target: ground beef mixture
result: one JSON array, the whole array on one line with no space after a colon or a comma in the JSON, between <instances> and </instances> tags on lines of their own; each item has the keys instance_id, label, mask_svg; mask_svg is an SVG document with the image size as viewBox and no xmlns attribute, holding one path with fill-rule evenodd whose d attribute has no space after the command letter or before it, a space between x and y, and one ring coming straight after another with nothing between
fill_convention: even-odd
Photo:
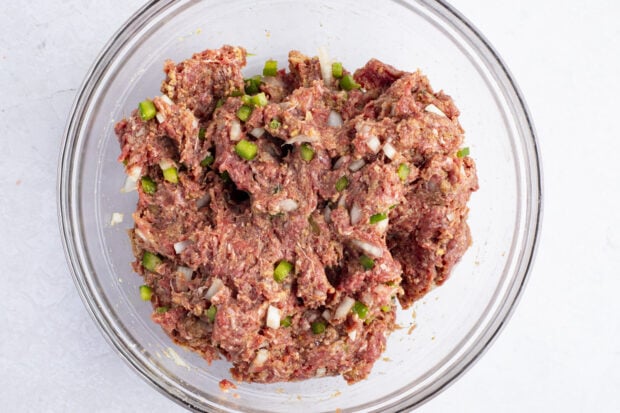
<instances>
[{"instance_id":1,"label":"ground beef mixture","mask_svg":"<svg viewBox=\"0 0 620 413\"><path fill-rule=\"evenodd\" d=\"M119 158L140 195L130 235L136 260L132 268L144 277L142 297L153 302L153 318L175 342L197 352L209 362L222 356L232 363L231 373L236 380L259 382L287 381L341 374L350 384L365 378L385 347L387 338L395 326L396 299L405 308L443 281L471 243L466 205L472 191L478 189L475 165L463 143L458 110L448 95L433 90L422 72L406 73L374 59L352 74L338 65L322 69L319 60L291 50L287 69L274 69L276 62L266 62L264 75L244 80L245 49L226 45L218 50L205 50L178 64L167 60L161 96L142 102L137 110L115 126L122 152Z\"/></svg>"}]
</instances>

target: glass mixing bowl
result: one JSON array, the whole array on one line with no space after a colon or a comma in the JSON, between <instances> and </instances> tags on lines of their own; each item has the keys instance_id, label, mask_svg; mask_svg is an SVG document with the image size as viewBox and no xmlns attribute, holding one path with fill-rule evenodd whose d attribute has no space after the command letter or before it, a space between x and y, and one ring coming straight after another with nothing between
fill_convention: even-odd
<instances>
[{"instance_id":1,"label":"glass mixing bowl","mask_svg":"<svg viewBox=\"0 0 620 413\"><path fill-rule=\"evenodd\" d=\"M507 320L523 288L533 258L541 215L541 175L534 130L523 99L505 66L481 34L455 10L441 1L310 0L295 2L281 0L169 1L151 2L138 11L110 40L86 77L69 118L60 162L58 192L61 226L66 254L77 287L86 307L110 343L133 368L158 390L190 409L224 412L241 411L264 412L403 411L422 404L464 372L483 352ZM323 378L294 383L262 384L240 383L228 393L221 391L217 382L230 376L228 363L221 361L209 365L198 356L176 346L149 318L151 306L141 301L137 290L143 279L132 273L130 263L133 259L127 234L137 197L136 193L120 193L126 175L116 160L120 150L113 129L115 122L128 115L141 99L159 94L163 61L167 58L179 61L207 48L217 48L224 44L241 45L256 55L249 58L246 74L257 74L269 57L284 62L291 48L313 56L321 46L348 68L360 67L372 56L410 72L420 67L436 90L442 89L452 96L462 113L460 120L466 132L466 144L477 164L481 189L471 197L469 222L474 242L445 285L430 292L410 310L398 312L398 321L404 328L392 333L386 351L366 380L348 386L342 378ZM113 212L125 213L123 223L110 225Z\"/></svg>"}]
</instances>

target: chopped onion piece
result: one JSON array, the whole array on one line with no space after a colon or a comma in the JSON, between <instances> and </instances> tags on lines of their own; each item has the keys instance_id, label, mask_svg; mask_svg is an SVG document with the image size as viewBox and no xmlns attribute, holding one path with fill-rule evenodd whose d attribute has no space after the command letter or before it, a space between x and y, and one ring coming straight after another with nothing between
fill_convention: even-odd
<instances>
[{"instance_id":1,"label":"chopped onion piece","mask_svg":"<svg viewBox=\"0 0 620 413\"><path fill-rule=\"evenodd\" d=\"M389 159L393 159L396 154L396 150L392 144L388 142L383 147L383 151L385 154Z\"/></svg>"},{"instance_id":2,"label":"chopped onion piece","mask_svg":"<svg viewBox=\"0 0 620 413\"><path fill-rule=\"evenodd\" d=\"M258 138L262 136L265 132L265 130L266 129L257 127L257 128L252 129L252 131L250 131L250 134L256 138Z\"/></svg>"},{"instance_id":3,"label":"chopped onion piece","mask_svg":"<svg viewBox=\"0 0 620 413\"><path fill-rule=\"evenodd\" d=\"M166 119L165 115L163 113L159 112L156 113L156 118L159 123L163 123Z\"/></svg>"},{"instance_id":4,"label":"chopped onion piece","mask_svg":"<svg viewBox=\"0 0 620 413\"><path fill-rule=\"evenodd\" d=\"M361 218L362 212L361 208L358 203L354 203L351 208L349 212L350 214L350 219L351 225L355 225L359 222Z\"/></svg>"},{"instance_id":5,"label":"chopped onion piece","mask_svg":"<svg viewBox=\"0 0 620 413\"><path fill-rule=\"evenodd\" d=\"M340 207L346 207L346 194L342 194L339 199L338 202L337 206Z\"/></svg>"},{"instance_id":6,"label":"chopped onion piece","mask_svg":"<svg viewBox=\"0 0 620 413\"><path fill-rule=\"evenodd\" d=\"M173 161L166 159L159 162L160 169L163 171L172 167L176 167L175 163Z\"/></svg>"},{"instance_id":7,"label":"chopped onion piece","mask_svg":"<svg viewBox=\"0 0 620 413\"><path fill-rule=\"evenodd\" d=\"M266 323L267 327L274 329L278 329L280 326L280 322L281 318L280 311L279 309L271 305L268 306L267 312Z\"/></svg>"},{"instance_id":8,"label":"chopped onion piece","mask_svg":"<svg viewBox=\"0 0 620 413\"><path fill-rule=\"evenodd\" d=\"M315 377L323 377L325 376L327 371L325 367L321 367L316 370L316 373Z\"/></svg>"},{"instance_id":9,"label":"chopped onion piece","mask_svg":"<svg viewBox=\"0 0 620 413\"><path fill-rule=\"evenodd\" d=\"M358 240L353 240L352 243L357 247L370 256L375 258L382 257L383 253L383 250L379 247L377 246L364 241Z\"/></svg>"},{"instance_id":10,"label":"chopped onion piece","mask_svg":"<svg viewBox=\"0 0 620 413\"><path fill-rule=\"evenodd\" d=\"M201 198L197 200L196 205L197 209L200 209L207 205L210 201L210 195L207 193Z\"/></svg>"},{"instance_id":11,"label":"chopped onion piece","mask_svg":"<svg viewBox=\"0 0 620 413\"><path fill-rule=\"evenodd\" d=\"M299 206L297 201L290 199L287 198L280 201L279 201L278 205L281 210L286 212L290 212L296 210Z\"/></svg>"},{"instance_id":12,"label":"chopped onion piece","mask_svg":"<svg viewBox=\"0 0 620 413\"><path fill-rule=\"evenodd\" d=\"M130 175L126 178L124 186L120 189L122 193L126 193L131 192L137 190L137 179L136 179Z\"/></svg>"},{"instance_id":13,"label":"chopped onion piece","mask_svg":"<svg viewBox=\"0 0 620 413\"><path fill-rule=\"evenodd\" d=\"M352 298L347 296L342 301L337 308L334 314L333 318L336 319L341 319L345 318L352 308L355 303L355 299Z\"/></svg>"},{"instance_id":14,"label":"chopped onion piece","mask_svg":"<svg viewBox=\"0 0 620 413\"><path fill-rule=\"evenodd\" d=\"M141 239L146 242L148 241L147 238L142 231L136 228L134 231L135 235L136 235Z\"/></svg>"},{"instance_id":15,"label":"chopped onion piece","mask_svg":"<svg viewBox=\"0 0 620 413\"><path fill-rule=\"evenodd\" d=\"M353 330L348 332L348 335L351 341L355 341L357 336L357 330Z\"/></svg>"},{"instance_id":16,"label":"chopped onion piece","mask_svg":"<svg viewBox=\"0 0 620 413\"><path fill-rule=\"evenodd\" d=\"M369 148L370 148L372 152L376 154L379 151L381 144L380 140L375 136L374 135L370 135L367 139L366 143Z\"/></svg>"},{"instance_id":17,"label":"chopped onion piece","mask_svg":"<svg viewBox=\"0 0 620 413\"><path fill-rule=\"evenodd\" d=\"M330 311L327 309L323 311L322 316L326 321L330 321L332 317Z\"/></svg>"},{"instance_id":18,"label":"chopped onion piece","mask_svg":"<svg viewBox=\"0 0 620 413\"><path fill-rule=\"evenodd\" d=\"M325 84L331 84L332 79L332 75L331 60L327 51L324 47L318 47L318 57L320 65L321 72L322 78Z\"/></svg>"},{"instance_id":19,"label":"chopped onion piece","mask_svg":"<svg viewBox=\"0 0 620 413\"><path fill-rule=\"evenodd\" d=\"M193 273L192 269L188 267L182 266L178 266L176 270L176 272L181 273L187 281L190 281Z\"/></svg>"},{"instance_id":20,"label":"chopped onion piece","mask_svg":"<svg viewBox=\"0 0 620 413\"><path fill-rule=\"evenodd\" d=\"M438 107L433 104L430 104L425 107L425 111L436 114L443 117L447 117L445 113L438 108Z\"/></svg>"},{"instance_id":21,"label":"chopped onion piece","mask_svg":"<svg viewBox=\"0 0 620 413\"><path fill-rule=\"evenodd\" d=\"M179 254L183 252L191 243L191 241L187 240L183 240L185 241L176 242L173 246L176 253Z\"/></svg>"},{"instance_id":22,"label":"chopped onion piece","mask_svg":"<svg viewBox=\"0 0 620 413\"><path fill-rule=\"evenodd\" d=\"M324 218L326 223L330 223L331 221L331 210L329 206L326 206L324 210Z\"/></svg>"},{"instance_id":23,"label":"chopped onion piece","mask_svg":"<svg viewBox=\"0 0 620 413\"><path fill-rule=\"evenodd\" d=\"M165 94L160 96L160 99L169 105L173 105L173 101L166 95Z\"/></svg>"},{"instance_id":24,"label":"chopped onion piece","mask_svg":"<svg viewBox=\"0 0 620 413\"><path fill-rule=\"evenodd\" d=\"M285 141L286 144L290 144L307 142L314 143L312 142L316 142L320 139L319 138L315 136L309 136L301 134L298 135Z\"/></svg>"},{"instance_id":25,"label":"chopped onion piece","mask_svg":"<svg viewBox=\"0 0 620 413\"><path fill-rule=\"evenodd\" d=\"M343 156L336 160L336 161L334 164L333 169L335 170L340 168L347 159L347 157L345 156Z\"/></svg>"},{"instance_id":26,"label":"chopped onion piece","mask_svg":"<svg viewBox=\"0 0 620 413\"><path fill-rule=\"evenodd\" d=\"M116 212L112 213L110 224L111 226L122 223L123 222L124 214L122 213L121 213Z\"/></svg>"},{"instance_id":27,"label":"chopped onion piece","mask_svg":"<svg viewBox=\"0 0 620 413\"><path fill-rule=\"evenodd\" d=\"M343 124L343 120L341 115L337 112L333 110L331 110L328 119L328 125L332 127L341 127ZM331 72L331 68L330 66L330 70Z\"/></svg>"},{"instance_id":28,"label":"chopped onion piece","mask_svg":"<svg viewBox=\"0 0 620 413\"><path fill-rule=\"evenodd\" d=\"M215 278L217 279L214 279L206 294L205 295L205 299L210 300L212 299L214 295L218 293L224 286L224 283L219 278Z\"/></svg>"},{"instance_id":29,"label":"chopped onion piece","mask_svg":"<svg viewBox=\"0 0 620 413\"><path fill-rule=\"evenodd\" d=\"M138 165L133 165L127 172L127 174L135 180L139 180L142 174L142 167Z\"/></svg>"},{"instance_id":30,"label":"chopped onion piece","mask_svg":"<svg viewBox=\"0 0 620 413\"><path fill-rule=\"evenodd\" d=\"M239 121L235 120L234 119L231 123L230 134L230 139L233 141L237 141L240 139L241 135L241 126Z\"/></svg>"},{"instance_id":31,"label":"chopped onion piece","mask_svg":"<svg viewBox=\"0 0 620 413\"><path fill-rule=\"evenodd\" d=\"M365 164L365 162L363 158L360 158L360 159L353 161L349 166L349 170L353 172L355 172L361 169Z\"/></svg>"},{"instance_id":32,"label":"chopped onion piece","mask_svg":"<svg viewBox=\"0 0 620 413\"><path fill-rule=\"evenodd\" d=\"M262 348L257 351L257 354L252 363L252 367L260 367L264 365L264 364L268 359L270 354L268 350L263 348Z\"/></svg>"},{"instance_id":33,"label":"chopped onion piece","mask_svg":"<svg viewBox=\"0 0 620 413\"><path fill-rule=\"evenodd\" d=\"M382 233L386 231L388 227L389 218L387 218L380 221L374 226L376 230Z\"/></svg>"},{"instance_id":34,"label":"chopped onion piece","mask_svg":"<svg viewBox=\"0 0 620 413\"><path fill-rule=\"evenodd\" d=\"M135 166L130 167L127 171L128 176L125 182L124 186L121 190L122 193L131 192L137 189L137 182L141 177L142 167L137 165L133 165Z\"/></svg>"}]
</instances>

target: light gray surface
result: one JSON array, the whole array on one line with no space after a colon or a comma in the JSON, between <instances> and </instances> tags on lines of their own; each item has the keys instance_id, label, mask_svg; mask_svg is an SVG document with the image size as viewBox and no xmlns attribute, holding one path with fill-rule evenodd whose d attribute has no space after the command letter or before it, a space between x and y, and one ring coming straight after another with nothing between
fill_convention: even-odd
<instances>
[{"instance_id":1,"label":"light gray surface","mask_svg":"<svg viewBox=\"0 0 620 413\"><path fill-rule=\"evenodd\" d=\"M543 231L536 264L525 293L511 321L484 357L451 387L419 410L425 412L617 411L620 407L620 201L620 138L615 126L620 88L620 7L618 2L598 1L587 7L575 0L561 2L456 0L452 3L484 33L510 67L529 104L538 131L545 176L545 207ZM57 160L64 126L75 93L96 55L117 28L141 5L141 1L38 1L25 5L5 1L0 18L0 122L2 158L0 180L0 225L3 243L0 256L4 264L0 284L5 303L0 314L0 398L3 411L134 411L166 412L183 410L150 388L112 351L89 317L74 288L61 248L55 200Z\"/></svg>"}]
</instances>

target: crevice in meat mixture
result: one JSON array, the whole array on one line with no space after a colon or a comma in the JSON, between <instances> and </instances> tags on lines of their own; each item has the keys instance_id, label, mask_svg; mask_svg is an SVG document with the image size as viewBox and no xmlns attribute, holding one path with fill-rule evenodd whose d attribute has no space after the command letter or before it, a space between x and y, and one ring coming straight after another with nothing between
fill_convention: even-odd
<instances>
[{"instance_id":1,"label":"crevice in meat mixture","mask_svg":"<svg viewBox=\"0 0 620 413\"><path fill-rule=\"evenodd\" d=\"M466 220L468 198L478 187L474 162L463 145L463 131L458 121L459 112L448 95L433 90L422 72L406 73L374 59L353 73L334 65L330 76L322 74L319 60L291 50L288 70L275 68L276 62L267 62L263 76L244 79L241 71L246 62L246 50L228 46L202 52L180 63L165 62L162 95L142 102L136 111L115 125L129 181L136 182L139 198L130 235L136 259L132 268L145 278L140 295L153 303L153 318L175 342L196 351L209 362L222 356L231 362L234 379L259 382L286 381L341 374L350 384L365 378L386 346L386 339L395 326L396 299L405 308L444 281L472 241Z\"/></svg>"}]
</instances>

